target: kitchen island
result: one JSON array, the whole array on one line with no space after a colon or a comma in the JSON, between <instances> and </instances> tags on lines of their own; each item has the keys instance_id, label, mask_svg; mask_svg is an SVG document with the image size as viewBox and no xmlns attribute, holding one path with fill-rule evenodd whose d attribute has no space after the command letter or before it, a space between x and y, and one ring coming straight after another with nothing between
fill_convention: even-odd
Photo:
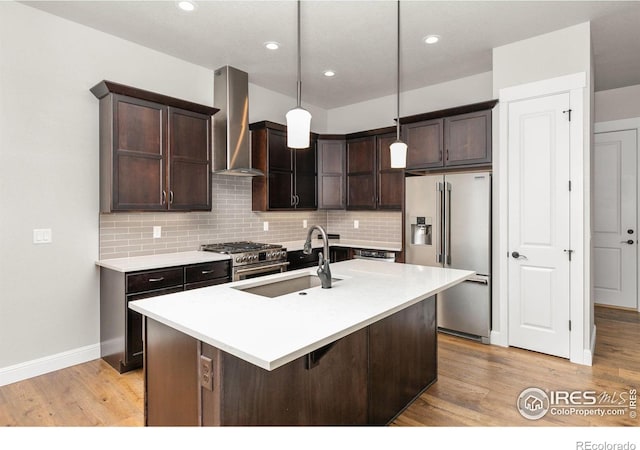
<instances>
[{"instance_id":1,"label":"kitchen island","mask_svg":"<svg viewBox=\"0 0 640 450\"><path fill-rule=\"evenodd\" d=\"M145 424L150 425L272 425L386 424L436 379L436 337L435 294L461 282L474 273L467 271L360 260L332 264L333 288L307 287L316 270L305 269L131 302L129 307L144 315Z\"/></svg>"}]
</instances>

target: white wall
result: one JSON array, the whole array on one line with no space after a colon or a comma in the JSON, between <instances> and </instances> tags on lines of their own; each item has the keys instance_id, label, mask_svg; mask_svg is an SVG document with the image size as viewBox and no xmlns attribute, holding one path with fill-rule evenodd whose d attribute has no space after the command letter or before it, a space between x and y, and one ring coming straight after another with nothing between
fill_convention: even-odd
<instances>
[{"instance_id":1,"label":"white wall","mask_svg":"<svg viewBox=\"0 0 640 450\"><path fill-rule=\"evenodd\" d=\"M640 84L632 86L596 92L595 95L595 122L603 122L631 118L640 117Z\"/></svg>"},{"instance_id":2,"label":"white wall","mask_svg":"<svg viewBox=\"0 0 640 450\"><path fill-rule=\"evenodd\" d=\"M297 103L296 99L261 87L250 83L249 86L249 98L250 102L249 113L249 122L270 121L284 125L286 124L285 114L291 109L295 107ZM327 121L327 111L319 107L308 104L303 101L302 106L310 112L312 116L311 125L311 131L318 133L329 133Z\"/></svg>"},{"instance_id":3,"label":"white wall","mask_svg":"<svg viewBox=\"0 0 640 450\"><path fill-rule=\"evenodd\" d=\"M85 357L95 354L99 340L99 274L93 263L98 257L98 101L88 90L103 78L208 105L213 103L212 75L211 71L14 2L0 2L0 191L0 310L0 379L18 365L26 362L82 350ZM32 245L33 228L52 228L53 242L47 245Z\"/></svg>"},{"instance_id":4,"label":"white wall","mask_svg":"<svg viewBox=\"0 0 640 450\"><path fill-rule=\"evenodd\" d=\"M492 91L492 72L486 72L475 75L413 90L402 92L400 100L400 116L403 117L468 104L494 99ZM329 110L328 115L328 128L330 133L341 134L391 126L395 126L396 106L396 96L392 95L374 99L359 103Z\"/></svg>"},{"instance_id":5,"label":"white wall","mask_svg":"<svg viewBox=\"0 0 640 450\"><path fill-rule=\"evenodd\" d=\"M499 97L499 89L583 72L586 76L586 87L583 92L584 112L582 117L573 119L582 120L583 132L581 137L583 144L580 179L574 181L574 199L580 199L578 208L581 208L581 242L572 243L584 259L577 261L582 265L581 269L582 279L579 284L579 290L572 292L583 297L584 315L582 322L583 349L587 352L590 347L593 320L590 293L591 276L590 265L591 214L590 199L590 177L591 170L590 155L592 128L592 64L590 26L588 22L497 48L493 52L493 88L494 96ZM496 333L506 343L507 326L506 321L506 260L497 256L494 260L494 269L493 326ZM494 255L504 255L507 251L505 240L506 232L506 195L494 188ZM500 170L501 164L499 152L494 152L494 186L500 185L504 180L504 175ZM494 149L499 147L500 131L498 127L500 120L497 111L494 111L493 124L493 141Z\"/></svg>"}]
</instances>

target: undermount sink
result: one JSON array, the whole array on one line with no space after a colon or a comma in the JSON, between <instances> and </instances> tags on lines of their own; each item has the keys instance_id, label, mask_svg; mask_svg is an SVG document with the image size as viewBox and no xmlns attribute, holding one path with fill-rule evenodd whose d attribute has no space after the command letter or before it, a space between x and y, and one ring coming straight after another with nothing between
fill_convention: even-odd
<instances>
[{"instance_id":1,"label":"undermount sink","mask_svg":"<svg viewBox=\"0 0 640 450\"><path fill-rule=\"evenodd\" d=\"M271 280L259 285L243 286L233 287L235 289L269 298L273 298L307 289L321 286L321 280L317 275L309 274L304 274L294 278L290 278L282 280ZM340 281L340 279L332 278L332 283Z\"/></svg>"}]
</instances>

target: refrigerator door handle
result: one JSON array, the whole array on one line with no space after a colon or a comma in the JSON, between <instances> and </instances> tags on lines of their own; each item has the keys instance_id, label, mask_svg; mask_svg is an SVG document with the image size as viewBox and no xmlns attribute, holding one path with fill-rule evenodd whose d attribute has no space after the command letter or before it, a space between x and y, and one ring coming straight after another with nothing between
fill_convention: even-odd
<instances>
[{"instance_id":1,"label":"refrigerator door handle","mask_svg":"<svg viewBox=\"0 0 640 450\"><path fill-rule=\"evenodd\" d=\"M445 182L446 192L448 196L445 202L446 204L446 214L444 219L446 228L445 239L445 265L451 265L451 196L452 186L450 182Z\"/></svg>"},{"instance_id":2,"label":"refrigerator door handle","mask_svg":"<svg viewBox=\"0 0 640 450\"><path fill-rule=\"evenodd\" d=\"M437 255L437 262L441 264L444 262L444 224L445 226L444 217L444 183L439 182L435 185L438 192L436 197L437 201L436 209L439 213L439 223L440 231L437 236L436 241L438 248L436 249Z\"/></svg>"},{"instance_id":3,"label":"refrigerator door handle","mask_svg":"<svg viewBox=\"0 0 640 450\"><path fill-rule=\"evenodd\" d=\"M480 275L475 275L465 280L465 282L469 282L487 285L489 284L489 277Z\"/></svg>"}]
</instances>

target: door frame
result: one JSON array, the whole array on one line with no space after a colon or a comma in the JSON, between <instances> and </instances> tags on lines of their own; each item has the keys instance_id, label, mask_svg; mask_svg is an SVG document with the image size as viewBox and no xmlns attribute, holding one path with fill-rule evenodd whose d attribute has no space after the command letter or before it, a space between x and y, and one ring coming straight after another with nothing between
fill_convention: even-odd
<instances>
[{"instance_id":1,"label":"door frame","mask_svg":"<svg viewBox=\"0 0 640 450\"><path fill-rule=\"evenodd\" d=\"M594 123L594 134L599 133L623 131L635 131L636 135L636 158L637 162L636 173L637 181L636 185L637 191L637 210L640 211L640 117L625 119L601 122ZM637 268L636 283L640 293L640 251L637 251ZM637 224L640 224L640 217L636 217ZM640 302L638 302L637 310L640 312ZM636 216L640 215L638 211Z\"/></svg>"},{"instance_id":2,"label":"door frame","mask_svg":"<svg viewBox=\"0 0 640 450\"><path fill-rule=\"evenodd\" d=\"M495 252L493 272L499 274L495 285L494 298L500 299L493 309L494 324L499 324L491 332L491 343L508 347L508 260L509 256L508 233L508 114L510 102L569 92L572 117L570 124L570 169L569 178L572 184L570 211L570 245L573 252L570 268L570 317L572 328L570 335L570 361L578 364L591 365L595 340L595 327L593 323L593 305L591 291L590 257L591 239L591 214L589 198L590 186L590 145L591 139L590 110L585 110L585 103L589 105L589 94L587 87L587 73L581 72L573 74L501 89L499 91L499 146L494 165L494 181L498 184L494 222L499 224L494 231Z\"/></svg>"}]
</instances>

